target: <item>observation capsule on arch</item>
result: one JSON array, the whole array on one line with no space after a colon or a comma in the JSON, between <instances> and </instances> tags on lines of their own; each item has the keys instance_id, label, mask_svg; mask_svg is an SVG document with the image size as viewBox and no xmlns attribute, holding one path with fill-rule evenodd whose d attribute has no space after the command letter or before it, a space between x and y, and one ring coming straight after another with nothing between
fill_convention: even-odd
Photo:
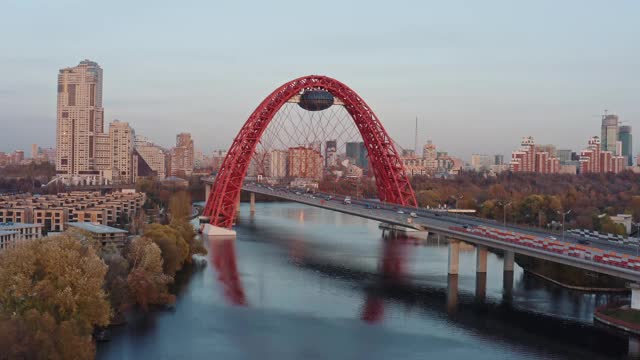
<instances>
[{"instance_id":1,"label":"observation capsule on arch","mask_svg":"<svg viewBox=\"0 0 640 360\"><path fill-rule=\"evenodd\" d=\"M332 94L327 91L323 90L305 90L300 97L300 100L298 104L300 107L308 111L319 111L327 109L332 106L334 102L334 98Z\"/></svg>"}]
</instances>

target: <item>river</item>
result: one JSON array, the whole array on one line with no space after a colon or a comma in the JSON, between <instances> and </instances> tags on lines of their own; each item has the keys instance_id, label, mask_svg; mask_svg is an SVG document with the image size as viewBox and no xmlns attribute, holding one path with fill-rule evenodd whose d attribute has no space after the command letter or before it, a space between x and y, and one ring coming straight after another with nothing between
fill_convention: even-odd
<instances>
[{"instance_id":1,"label":"river","mask_svg":"<svg viewBox=\"0 0 640 360\"><path fill-rule=\"evenodd\" d=\"M249 214L248 204L243 204L238 222L236 240L214 240L205 242L209 249L208 264L178 278L176 286L177 298L175 310L145 313L134 311L128 314L129 324L113 328L110 341L97 344L97 359L426 359L573 359L617 359L626 357L637 341L626 334L592 323L594 307L617 299L617 295L587 294L566 290L526 274L516 265L512 293L503 293L502 257L489 253L486 288L476 288L475 252L472 247L461 247L460 274L456 281L447 275L447 243L436 238L420 245L382 232L375 222L339 213L292 203L258 203L255 216Z\"/></svg>"}]
</instances>

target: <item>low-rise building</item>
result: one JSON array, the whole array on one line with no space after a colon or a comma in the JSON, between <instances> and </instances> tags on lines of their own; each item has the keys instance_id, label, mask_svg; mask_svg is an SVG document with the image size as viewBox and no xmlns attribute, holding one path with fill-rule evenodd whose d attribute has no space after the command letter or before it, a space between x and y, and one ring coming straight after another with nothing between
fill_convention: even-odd
<instances>
[{"instance_id":1,"label":"low-rise building","mask_svg":"<svg viewBox=\"0 0 640 360\"><path fill-rule=\"evenodd\" d=\"M37 224L5 222L7 223L0 223L0 250L2 250L14 246L20 242L40 238L42 235L42 225Z\"/></svg>"},{"instance_id":2,"label":"low-rise building","mask_svg":"<svg viewBox=\"0 0 640 360\"><path fill-rule=\"evenodd\" d=\"M97 223L83 222L71 222L67 224L70 228L80 229L87 232L91 237L93 239L100 242L103 247L111 244L115 245L119 249L124 248L127 237L127 231Z\"/></svg>"},{"instance_id":3,"label":"low-rise building","mask_svg":"<svg viewBox=\"0 0 640 360\"><path fill-rule=\"evenodd\" d=\"M29 223L41 224L43 232L61 232L66 230L66 223L73 222L94 222L106 225L114 225L126 219L131 219L144 204L146 197L144 193L122 191L103 195L99 192L79 192L61 193L54 195L41 195L37 196L25 195L0 196L0 222Z\"/></svg>"}]
</instances>

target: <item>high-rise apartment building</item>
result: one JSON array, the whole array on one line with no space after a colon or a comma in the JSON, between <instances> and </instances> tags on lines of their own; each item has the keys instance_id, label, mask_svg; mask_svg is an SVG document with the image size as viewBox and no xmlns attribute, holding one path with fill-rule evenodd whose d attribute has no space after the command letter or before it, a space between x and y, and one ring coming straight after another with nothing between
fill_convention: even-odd
<instances>
[{"instance_id":1,"label":"high-rise apartment building","mask_svg":"<svg viewBox=\"0 0 640 360\"><path fill-rule=\"evenodd\" d=\"M194 165L194 143L189 133L181 133L176 136L176 147L171 150L171 176L189 176L193 173Z\"/></svg>"},{"instance_id":2,"label":"high-rise apartment building","mask_svg":"<svg viewBox=\"0 0 640 360\"><path fill-rule=\"evenodd\" d=\"M580 153L579 168L581 173L606 173L610 172L617 173L624 169L625 160L624 157L615 155L610 151L603 151L601 147L601 140L596 136L593 137L588 140L588 147Z\"/></svg>"},{"instance_id":3,"label":"high-rise apartment building","mask_svg":"<svg viewBox=\"0 0 640 360\"><path fill-rule=\"evenodd\" d=\"M111 156L111 168L113 172L113 178L121 183L129 183L133 182L135 176L133 163L132 159L134 150L134 145L135 135L134 131L127 122L121 122L117 120L109 124L109 133Z\"/></svg>"},{"instance_id":4,"label":"high-rise apartment building","mask_svg":"<svg viewBox=\"0 0 640 360\"><path fill-rule=\"evenodd\" d=\"M95 155L96 135L103 133L102 80L102 69L97 63L89 60L83 60L75 67L67 68L59 70L57 91L58 95L57 105L56 156L56 170L59 175L73 175L100 176L99 172L95 165Z\"/></svg>"},{"instance_id":5,"label":"high-rise apartment building","mask_svg":"<svg viewBox=\"0 0 640 360\"><path fill-rule=\"evenodd\" d=\"M303 147L293 147L288 149L288 176L294 178L317 179L321 179L322 177L323 162L322 155L314 149Z\"/></svg>"},{"instance_id":6,"label":"high-rise apartment building","mask_svg":"<svg viewBox=\"0 0 640 360\"><path fill-rule=\"evenodd\" d=\"M521 143L519 150L512 152L512 156L510 164L509 163L511 171L516 172L554 173L560 172L560 160L547 151L538 151L541 150L551 150L551 146L540 147L536 146L534 139L530 136L527 137L523 137ZM555 151L555 146L552 151Z\"/></svg>"},{"instance_id":7,"label":"high-rise apartment building","mask_svg":"<svg viewBox=\"0 0 640 360\"><path fill-rule=\"evenodd\" d=\"M633 166L633 158L632 135L632 130L631 126L625 125L619 127L619 140L621 143L621 154L625 159L625 165L629 166Z\"/></svg>"},{"instance_id":8,"label":"high-rise apartment building","mask_svg":"<svg viewBox=\"0 0 640 360\"><path fill-rule=\"evenodd\" d=\"M270 162L269 167L268 176L272 178L283 178L287 176L287 168L288 152L283 150L270 150Z\"/></svg>"},{"instance_id":9,"label":"high-rise apartment building","mask_svg":"<svg viewBox=\"0 0 640 360\"><path fill-rule=\"evenodd\" d=\"M615 155L616 149L616 142L618 141L619 133L619 120L617 115L607 114L602 116L601 134L600 141L602 151L608 151Z\"/></svg>"},{"instance_id":10,"label":"high-rise apartment building","mask_svg":"<svg viewBox=\"0 0 640 360\"><path fill-rule=\"evenodd\" d=\"M428 140L426 144L423 147L423 154L424 166L426 169L427 173L433 173L437 171L438 165L438 153L435 144L433 144L431 140Z\"/></svg>"}]
</instances>

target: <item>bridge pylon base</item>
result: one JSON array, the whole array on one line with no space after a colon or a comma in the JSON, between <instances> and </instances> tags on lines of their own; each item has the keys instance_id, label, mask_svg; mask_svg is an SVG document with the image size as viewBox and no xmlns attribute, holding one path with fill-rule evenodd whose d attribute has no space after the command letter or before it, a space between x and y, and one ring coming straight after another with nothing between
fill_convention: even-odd
<instances>
[{"instance_id":1,"label":"bridge pylon base","mask_svg":"<svg viewBox=\"0 0 640 360\"><path fill-rule=\"evenodd\" d=\"M216 226L209 224L205 224L203 230L202 229L202 234L207 237L231 237L235 238L236 236L236 231L229 229Z\"/></svg>"}]
</instances>

